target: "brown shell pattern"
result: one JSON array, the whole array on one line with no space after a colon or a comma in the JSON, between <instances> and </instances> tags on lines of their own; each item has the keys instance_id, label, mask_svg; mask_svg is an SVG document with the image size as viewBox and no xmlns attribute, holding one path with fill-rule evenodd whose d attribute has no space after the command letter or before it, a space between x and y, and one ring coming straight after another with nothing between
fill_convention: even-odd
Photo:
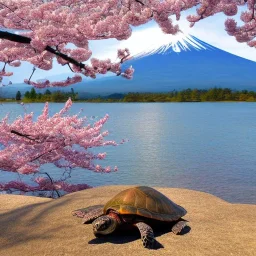
<instances>
[{"instance_id":1,"label":"brown shell pattern","mask_svg":"<svg viewBox=\"0 0 256 256\"><path fill-rule=\"evenodd\" d=\"M168 198L161 193L154 189L149 187L143 186L139 186L122 191L105 204L104 209L104 214L107 214L111 209L115 210L121 214L133 214L153 219L164 221L174 221L178 219L186 214L186 210L182 207L176 204Z\"/></svg>"}]
</instances>

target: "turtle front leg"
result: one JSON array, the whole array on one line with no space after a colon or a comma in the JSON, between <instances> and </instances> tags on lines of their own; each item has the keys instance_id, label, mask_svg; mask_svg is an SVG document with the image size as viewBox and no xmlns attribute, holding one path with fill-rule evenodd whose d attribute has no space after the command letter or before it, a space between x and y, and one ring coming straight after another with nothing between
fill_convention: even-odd
<instances>
[{"instance_id":1,"label":"turtle front leg","mask_svg":"<svg viewBox=\"0 0 256 256\"><path fill-rule=\"evenodd\" d=\"M141 235L141 239L145 248L152 249L155 247L155 241L153 229L150 226L143 222L139 222L134 225L139 229Z\"/></svg>"},{"instance_id":2,"label":"turtle front leg","mask_svg":"<svg viewBox=\"0 0 256 256\"><path fill-rule=\"evenodd\" d=\"M178 234L187 226L187 221L178 221L172 228L172 232L177 235Z\"/></svg>"},{"instance_id":3,"label":"turtle front leg","mask_svg":"<svg viewBox=\"0 0 256 256\"><path fill-rule=\"evenodd\" d=\"M85 208L74 210L72 213L73 216L77 216L78 217L83 218L83 224L91 223L92 222L100 216L104 215L103 214L103 211L104 205L93 205L95 206L90 206Z\"/></svg>"}]
</instances>

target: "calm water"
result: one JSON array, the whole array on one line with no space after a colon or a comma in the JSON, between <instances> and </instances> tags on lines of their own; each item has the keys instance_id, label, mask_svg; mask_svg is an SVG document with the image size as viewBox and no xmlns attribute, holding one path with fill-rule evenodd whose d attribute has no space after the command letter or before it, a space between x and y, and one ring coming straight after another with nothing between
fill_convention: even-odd
<instances>
[{"instance_id":1,"label":"calm water","mask_svg":"<svg viewBox=\"0 0 256 256\"><path fill-rule=\"evenodd\" d=\"M108 152L106 160L100 161L102 165L118 166L119 172L106 174L99 174L86 170L77 169L73 171L71 182L77 183L87 183L93 186L120 184L140 184L154 186L177 187L192 189L211 193L230 202L249 203L256 204L256 176L255 172L256 166L256 103L126 103L96 103L75 103L70 112L77 113L82 107L84 115L102 117L107 113L111 116L105 127L111 134L106 138L118 141L124 138L128 138L129 142L117 147L104 147L99 152ZM25 112L21 106L13 103L0 105L0 119L10 110L12 119ZM28 112L32 111L37 115L41 112L43 104L27 104ZM57 178L61 175L59 170L48 165L43 168ZM51 103L50 108L52 114L63 107L63 103ZM13 175L5 172L0 172L0 181L7 181Z\"/></svg>"}]
</instances>

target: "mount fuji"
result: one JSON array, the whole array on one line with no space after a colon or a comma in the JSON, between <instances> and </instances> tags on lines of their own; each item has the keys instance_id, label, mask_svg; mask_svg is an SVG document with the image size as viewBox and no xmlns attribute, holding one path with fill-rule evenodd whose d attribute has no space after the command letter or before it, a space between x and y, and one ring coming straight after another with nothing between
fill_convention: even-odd
<instances>
[{"instance_id":1,"label":"mount fuji","mask_svg":"<svg viewBox=\"0 0 256 256\"><path fill-rule=\"evenodd\" d=\"M165 92L190 88L205 89L216 87L229 88L236 90L256 90L256 82L253 74L256 69L256 62L251 61L226 52L206 43L191 35L186 35L174 43L170 43L154 49L147 50L134 55L132 59L124 63L122 68L124 69L132 65L135 70L133 79L129 80L121 77L113 76L104 76L95 80L86 78L79 83L66 88L54 88L54 90L70 91L71 87L82 97L89 94L95 94L103 96L114 93L143 92ZM23 88L22 84L5 87L5 91L8 88L17 91ZM31 87L26 87L27 91Z\"/></svg>"},{"instance_id":2,"label":"mount fuji","mask_svg":"<svg viewBox=\"0 0 256 256\"><path fill-rule=\"evenodd\" d=\"M165 92L190 88L206 89L214 87L229 88L237 90L256 90L256 82L253 74L256 69L256 62L251 61L226 52L204 42L199 39L192 36L189 36L175 44L165 45L152 51L138 54L131 60L125 63L124 68L132 65L135 70L134 76L132 80L128 80L120 77L108 77L90 82L84 83L84 90L91 92L111 93L142 92Z\"/></svg>"}]
</instances>

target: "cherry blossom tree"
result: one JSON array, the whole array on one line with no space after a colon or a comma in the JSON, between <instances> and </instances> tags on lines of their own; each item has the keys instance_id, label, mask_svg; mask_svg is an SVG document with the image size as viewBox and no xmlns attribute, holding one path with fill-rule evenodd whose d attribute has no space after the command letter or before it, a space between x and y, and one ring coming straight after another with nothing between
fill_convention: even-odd
<instances>
[{"instance_id":1,"label":"cherry blossom tree","mask_svg":"<svg viewBox=\"0 0 256 256\"><path fill-rule=\"evenodd\" d=\"M117 55L119 61L113 64L109 59L103 60L91 58L92 53L89 47L89 40L99 40L113 38L124 40L130 37L132 33L131 26L138 26L146 23L151 20L156 21L164 33L175 34L180 31L178 25L174 25L170 16L175 15L178 21L182 12L197 5L196 14L186 17L192 26L200 20L221 12L228 16L236 15L239 6L247 6L247 11L242 12L241 19L245 24L239 27L234 19L228 19L225 23L227 33L235 37L238 42L247 42L249 46L255 47L256 23L255 18L256 0L106 0L0 0L0 62L5 63L0 76L11 76L12 72L6 71L6 65L17 67L21 65L21 61L31 62L35 67L46 70L51 70L55 56L59 65L68 65L72 72L76 73L72 78L59 82L51 82L47 80L39 83L31 81L31 77L23 81L39 88L54 86L66 86L81 81L82 75L95 78L97 74L104 74L112 72L130 79L134 71L132 66L122 73L120 65L131 57L128 49L118 50Z\"/></svg>"},{"instance_id":2,"label":"cherry blossom tree","mask_svg":"<svg viewBox=\"0 0 256 256\"><path fill-rule=\"evenodd\" d=\"M242 13L240 18L244 25L238 26L234 19L228 18L225 23L226 30L228 34L235 37L238 42L245 42L252 47L256 47L256 19L255 15L256 5L256 0L0 0L0 62L4 63L0 74L0 80L5 76L13 76L12 72L8 71L8 66L18 67L25 61L34 65L30 78L24 78L24 82L38 88L58 86L67 86L81 81L83 76L95 78L97 74L104 74L110 72L128 79L132 78L134 70L131 66L123 72L120 65L131 58L129 49L117 49L117 62L113 62L109 59L103 60L92 58L93 54L89 47L89 40L102 40L113 38L120 40L127 40L132 35L132 26L139 26L153 20L157 23L164 33L175 34L181 31L178 25L173 24L171 15L175 15L179 21L182 11L196 7L195 14L186 17L192 26L201 20L218 13L223 13L227 16L236 16L239 6L245 6L247 10ZM13 172L23 175L39 174L41 166L47 163L52 163L59 168L63 168L69 177L72 169L79 167L98 172L111 172L110 167L103 168L102 166L94 164L94 160L105 159L106 153L93 154L88 149L92 147L99 147L107 145L118 145L113 141L103 141L108 132L101 132L101 128L108 119L108 115L96 122L93 126L85 125L85 119L75 115L71 116L66 113L72 103L70 99L61 111L49 118L47 102L42 113L34 123L33 118L33 113L17 118L13 123L9 124L7 115L0 123L0 169L4 171ZM34 178L35 185L29 185L21 181L13 181L0 185L0 190L11 191L19 190L25 192L50 191L60 196L60 191L71 192L90 187L89 185L81 184L74 185L66 182L66 177L57 181L52 179L48 172ZM67 65L74 74L74 76L63 81L51 82L47 80L39 82L32 81L32 77L36 69L51 70L55 57L59 65Z\"/></svg>"},{"instance_id":3,"label":"cherry blossom tree","mask_svg":"<svg viewBox=\"0 0 256 256\"><path fill-rule=\"evenodd\" d=\"M95 154L87 149L111 145L114 146L119 145L114 141L103 140L108 135L108 131L101 132L103 126L108 119L108 115L96 121L93 125L89 123L86 117L80 118L76 115L68 115L67 113L73 102L69 99L62 110L51 117L49 116L48 103L45 104L42 114L38 116L37 120L33 122L33 113L27 114L22 117L17 118L14 122L9 124L8 119L8 115L0 121L0 145L4 146L0 153L0 169L4 171L17 173L21 176L28 175L33 175L33 180L36 185L28 185L20 179L19 181L11 181L7 183L0 183L0 190L12 192L16 191L31 192L50 191L52 197L60 194L60 190L68 193L91 187L86 184L70 184L65 181L69 178L73 169L78 167L90 170L96 172L101 172L108 173L112 171L117 171L117 166L112 170L109 166L103 167L98 164L94 164L94 160L101 160L106 157L106 153L101 153ZM64 173L62 179L54 181L48 172L40 173L40 167L48 163L52 163L57 167L63 169ZM123 144L124 140L119 143Z\"/></svg>"}]
</instances>

